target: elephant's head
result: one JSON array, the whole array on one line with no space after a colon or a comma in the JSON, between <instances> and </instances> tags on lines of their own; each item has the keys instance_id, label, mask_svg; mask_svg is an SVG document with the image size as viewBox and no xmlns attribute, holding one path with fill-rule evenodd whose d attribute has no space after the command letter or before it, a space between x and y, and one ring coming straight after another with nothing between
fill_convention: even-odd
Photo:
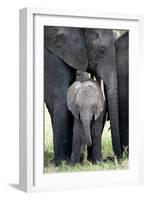
<instances>
[{"instance_id":1,"label":"elephant's head","mask_svg":"<svg viewBox=\"0 0 147 200\"><path fill-rule=\"evenodd\" d=\"M99 116L104 107L104 101L102 93L100 88L98 84L94 81L89 80L82 83L77 81L69 87L67 94L67 102L68 108L72 113L77 120L80 120L84 129L85 137L87 146L91 146L92 144L90 128L91 120L94 118L95 121Z\"/></svg>"},{"instance_id":2,"label":"elephant's head","mask_svg":"<svg viewBox=\"0 0 147 200\"><path fill-rule=\"evenodd\" d=\"M117 73L116 62L115 45L115 41L113 31L109 29L80 28L53 27L46 27L44 32L45 36L45 45L49 50L53 52L66 62L68 65L78 70L87 71L95 75L98 81L99 78L103 79L105 86L105 90L111 127L113 148L115 153L119 159L121 156L121 152L119 130L118 105L118 90Z\"/></svg>"},{"instance_id":3,"label":"elephant's head","mask_svg":"<svg viewBox=\"0 0 147 200\"><path fill-rule=\"evenodd\" d=\"M76 73L76 81L78 81L83 82L88 80L89 78L90 80L90 74L86 72L80 71L78 70Z\"/></svg>"}]
</instances>

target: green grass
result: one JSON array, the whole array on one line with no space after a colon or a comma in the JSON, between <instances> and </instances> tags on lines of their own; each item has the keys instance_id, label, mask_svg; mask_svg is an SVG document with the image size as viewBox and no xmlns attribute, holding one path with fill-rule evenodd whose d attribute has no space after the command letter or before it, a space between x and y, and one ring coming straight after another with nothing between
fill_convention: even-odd
<instances>
[{"instance_id":1,"label":"green grass","mask_svg":"<svg viewBox=\"0 0 147 200\"><path fill-rule=\"evenodd\" d=\"M109 125L110 126L108 122L106 123L102 136L102 152L103 158L104 160L108 157L114 157L114 161L110 160L105 160L107 161L100 162L96 164L89 163L85 158L83 162L74 166L67 165L65 161L63 161L61 165L59 167L55 167L52 163L51 161L53 158L54 153L53 152L53 147L52 128L50 118L48 112L46 108L45 109L45 138L44 157L44 169L45 173L65 172L72 172L87 171L106 170L129 169L128 168L128 159L126 155L124 154L122 161L118 163L116 159L112 150L111 133L109 129Z\"/></svg>"}]
</instances>

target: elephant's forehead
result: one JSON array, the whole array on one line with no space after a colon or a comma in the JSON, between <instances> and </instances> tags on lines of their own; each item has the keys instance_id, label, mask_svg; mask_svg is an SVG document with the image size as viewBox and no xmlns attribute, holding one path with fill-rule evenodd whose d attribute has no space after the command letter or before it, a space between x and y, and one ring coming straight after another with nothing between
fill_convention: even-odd
<instances>
[{"instance_id":1,"label":"elephant's forehead","mask_svg":"<svg viewBox=\"0 0 147 200\"><path fill-rule=\"evenodd\" d=\"M94 44L99 46L100 47L102 46L106 48L108 47L114 36L113 37L113 33L112 30L104 29L86 29L85 32L86 40L89 45L93 43L94 46Z\"/></svg>"},{"instance_id":2,"label":"elephant's forehead","mask_svg":"<svg viewBox=\"0 0 147 200\"><path fill-rule=\"evenodd\" d=\"M79 95L78 93L79 99L83 99L83 101L90 101L88 100L93 99L93 97L97 96L98 91L96 86L94 85L96 84L87 83L85 84L83 84L79 90Z\"/></svg>"},{"instance_id":3,"label":"elephant's forehead","mask_svg":"<svg viewBox=\"0 0 147 200\"><path fill-rule=\"evenodd\" d=\"M90 81L86 81L82 84L83 88L90 88L97 89L97 87L96 82L92 81L94 82Z\"/></svg>"},{"instance_id":4,"label":"elephant's forehead","mask_svg":"<svg viewBox=\"0 0 147 200\"><path fill-rule=\"evenodd\" d=\"M93 34L97 34L97 36L100 36L103 37L101 36L105 37L109 37L109 38L113 37L113 33L111 29L102 29L88 28L90 29L86 29L83 31L87 34L92 36Z\"/></svg>"},{"instance_id":5,"label":"elephant's forehead","mask_svg":"<svg viewBox=\"0 0 147 200\"><path fill-rule=\"evenodd\" d=\"M84 90L86 91L82 90L84 91L80 92L79 93L77 96L77 102L80 107L86 107L84 106L89 107L90 107L96 104L97 102L97 96L95 92L90 90Z\"/></svg>"}]
</instances>

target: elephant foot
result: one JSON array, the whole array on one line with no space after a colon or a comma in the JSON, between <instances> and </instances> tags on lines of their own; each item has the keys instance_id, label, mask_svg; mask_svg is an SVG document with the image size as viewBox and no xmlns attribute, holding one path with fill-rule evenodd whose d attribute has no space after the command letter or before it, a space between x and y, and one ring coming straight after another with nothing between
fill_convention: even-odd
<instances>
[{"instance_id":1,"label":"elephant foot","mask_svg":"<svg viewBox=\"0 0 147 200\"><path fill-rule=\"evenodd\" d=\"M101 151L96 151L94 149L92 153L89 152L88 157L87 156L88 161L92 163L92 164L96 164L101 162L102 160L102 155Z\"/></svg>"},{"instance_id":2,"label":"elephant foot","mask_svg":"<svg viewBox=\"0 0 147 200\"><path fill-rule=\"evenodd\" d=\"M71 157L71 163L70 161L71 165L73 165L74 167L74 165L79 163L80 161L80 155L78 154L79 155L72 154Z\"/></svg>"},{"instance_id":3,"label":"elephant foot","mask_svg":"<svg viewBox=\"0 0 147 200\"><path fill-rule=\"evenodd\" d=\"M119 159L115 156L107 156L103 161L103 162L107 162L110 161L116 164L116 165L121 164L122 160L122 159L119 158Z\"/></svg>"},{"instance_id":4,"label":"elephant foot","mask_svg":"<svg viewBox=\"0 0 147 200\"><path fill-rule=\"evenodd\" d=\"M53 158L51 161L51 164L55 166L55 167L59 167L57 166L61 165L61 160Z\"/></svg>"},{"instance_id":5,"label":"elephant foot","mask_svg":"<svg viewBox=\"0 0 147 200\"><path fill-rule=\"evenodd\" d=\"M70 164L71 165L73 166L79 163L81 161L78 159L71 159Z\"/></svg>"},{"instance_id":6,"label":"elephant foot","mask_svg":"<svg viewBox=\"0 0 147 200\"><path fill-rule=\"evenodd\" d=\"M72 161L68 164L72 167L74 167L77 163Z\"/></svg>"},{"instance_id":7,"label":"elephant foot","mask_svg":"<svg viewBox=\"0 0 147 200\"><path fill-rule=\"evenodd\" d=\"M115 161L115 157L113 156L108 156L102 161L105 162L110 161L114 162Z\"/></svg>"},{"instance_id":8,"label":"elephant foot","mask_svg":"<svg viewBox=\"0 0 147 200\"><path fill-rule=\"evenodd\" d=\"M102 162L102 158L88 157L87 160L93 164L97 164L101 162Z\"/></svg>"},{"instance_id":9,"label":"elephant foot","mask_svg":"<svg viewBox=\"0 0 147 200\"><path fill-rule=\"evenodd\" d=\"M55 167L59 167L57 166L62 165L62 162L66 162L64 163L69 164L70 162L70 157L65 157L67 158L63 157L65 158L53 158L51 161L51 162Z\"/></svg>"}]
</instances>

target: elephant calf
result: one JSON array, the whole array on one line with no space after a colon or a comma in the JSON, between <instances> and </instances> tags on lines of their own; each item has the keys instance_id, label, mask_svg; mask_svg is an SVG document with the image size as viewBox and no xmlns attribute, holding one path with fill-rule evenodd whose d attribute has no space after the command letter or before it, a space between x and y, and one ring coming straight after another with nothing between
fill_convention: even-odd
<instances>
[{"instance_id":1,"label":"elephant calf","mask_svg":"<svg viewBox=\"0 0 147 200\"><path fill-rule=\"evenodd\" d=\"M102 156L101 149L101 135L105 120L105 102L100 86L97 81L91 80L93 79L89 79L85 81L76 81L68 88L67 95L67 104L68 108L72 113L74 117L73 137L72 146L71 163L74 164L78 163L80 160L81 148L85 145L87 145L87 148L88 160L94 163L101 160Z\"/></svg>"}]
</instances>

